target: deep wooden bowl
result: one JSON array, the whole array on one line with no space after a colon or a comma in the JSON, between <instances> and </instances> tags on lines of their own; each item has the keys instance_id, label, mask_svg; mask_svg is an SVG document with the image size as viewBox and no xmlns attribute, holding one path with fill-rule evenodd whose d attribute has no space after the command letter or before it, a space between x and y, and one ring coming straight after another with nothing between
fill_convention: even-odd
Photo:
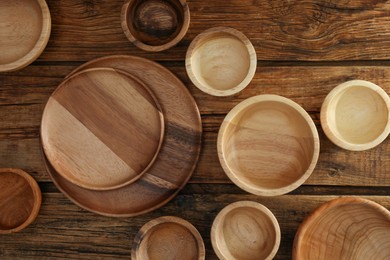
<instances>
[{"instance_id":1,"label":"deep wooden bowl","mask_svg":"<svg viewBox=\"0 0 390 260\"><path fill-rule=\"evenodd\" d=\"M184 260L205 260L205 249L203 239L195 227L190 223L180 218L171 216L164 216L150 221L141 228L134 240L132 250L132 259L137 260L141 259L156 260L164 259L165 260L173 260L177 259Z\"/></svg>"},{"instance_id":2,"label":"deep wooden bowl","mask_svg":"<svg viewBox=\"0 0 390 260\"><path fill-rule=\"evenodd\" d=\"M0 72L12 71L20 69L28 65L38 58L46 46L50 36L51 28L51 21L50 12L45 0L15 0L11 1L0 1Z\"/></svg>"},{"instance_id":3,"label":"deep wooden bowl","mask_svg":"<svg viewBox=\"0 0 390 260\"><path fill-rule=\"evenodd\" d=\"M345 197L343 198L338 198L324 204L318 208L301 224L295 237L293 251L293 259L299 260L312 259L320 260L337 259L390 259L390 212L382 206L370 200L354 197Z\"/></svg>"},{"instance_id":4,"label":"deep wooden bowl","mask_svg":"<svg viewBox=\"0 0 390 260\"><path fill-rule=\"evenodd\" d=\"M94 190L110 190L125 186L138 180L153 164L158 154L162 144L164 135L164 119L161 108L154 94L146 85L126 72L110 68L95 68L82 71L66 79L54 92L49 99L43 112L41 128L41 137L43 149L47 158L56 171L69 181L81 187Z\"/></svg>"},{"instance_id":5,"label":"deep wooden bowl","mask_svg":"<svg viewBox=\"0 0 390 260\"><path fill-rule=\"evenodd\" d=\"M121 17L121 22L123 30L127 38L135 45L139 48L146 51L155 52L162 51L172 47L181 41L188 29L190 22L190 13L189 8L185 0L127 0L122 8Z\"/></svg>"},{"instance_id":6,"label":"deep wooden bowl","mask_svg":"<svg viewBox=\"0 0 390 260\"><path fill-rule=\"evenodd\" d=\"M273 259L277 252L280 244L281 234L279 225L277 220L271 211L264 206L258 203L250 201L240 201L231 204L222 209L213 222L211 232L211 240L214 251L221 260L239 260L243 259L250 260L256 260Z\"/></svg>"},{"instance_id":7,"label":"deep wooden bowl","mask_svg":"<svg viewBox=\"0 0 390 260\"><path fill-rule=\"evenodd\" d=\"M248 38L242 33L236 29L225 27L216 27L207 30L198 35L191 43L187 51L186 58L186 67L187 73L194 85L204 92L216 96L229 96L237 93L244 89L251 81L256 71L257 61L255 49Z\"/></svg>"},{"instance_id":8,"label":"deep wooden bowl","mask_svg":"<svg viewBox=\"0 0 390 260\"><path fill-rule=\"evenodd\" d=\"M5 234L17 232L25 228L35 220L38 214L41 204L41 192L39 187L35 180L28 174L22 170L10 168L0 168L0 234Z\"/></svg>"},{"instance_id":9,"label":"deep wooden bowl","mask_svg":"<svg viewBox=\"0 0 390 260\"><path fill-rule=\"evenodd\" d=\"M381 88L375 84L367 81L359 80L353 80L341 84L333 89L327 96L324 101L321 110L321 124L324 131L327 136L333 143L342 148L353 151L360 151L370 149L378 145L387 138L390 132L390 99L387 93Z\"/></svg>"},{"instance_id":10,"label":"deep wooden bowl","mask_svg":"<svg viewBox=\"0 0 390 260\"><path fill-rule=\"evenodd\" d=\"M313 171L318 159L320 146L318 133L314 122L303 108L291 100L277 95L259 95L243 101L231 110L222 123L218 136L217 145L219 160L228 177L238 186L251 193L264 196L272 196L284 194L295 189L306 181Z\"/></svg>"}]
</instances>

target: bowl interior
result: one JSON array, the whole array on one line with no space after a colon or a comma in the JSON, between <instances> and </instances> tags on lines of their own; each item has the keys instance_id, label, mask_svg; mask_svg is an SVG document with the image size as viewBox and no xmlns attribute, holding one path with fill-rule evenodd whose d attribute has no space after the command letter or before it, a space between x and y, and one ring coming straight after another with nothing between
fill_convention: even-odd
<instances>
[{"instance_id":1,"label":"bowl interior","mask_svg":"<svg viewBox=\"0 0 390 260\"><path fill-rule=\"evenodd\" d=\"M301 113L291 106L282 102L276 101L262 101L246 106L242 109L229 120L225 122L226 126L221 138L223 158L230 174L241 183L241 187L245 189L249 187L250 190L264 191L283 188L299 180L302 176L310 167L315 156L316 150L313 132L309 124Z\"/></svg>"},{"instance_id":2,"label":"bowl interior","mask_svg":"<svg viewBox=\"0 0 390 260\"><path fill-rule=\"evenodd\" d=\"M208 34L198 42L197 46L193 51L191 58L192 72L198 81L204 88L214 90L228 90L236 87L247 78L250 68L250 54L246 45L241 39L227 32L215 32Z\"/></svg>"},{"instance_id":3,"label":"bowl interior","mask_svg":"<svg viewBox=\"0 0 390 260\"><path fill-rule=\"evenodd\" d=\"M264 212L256 208L244 206L242 207L235 208L225 214L217 224L215 229L217 246L220 253L227 259L244 259L251 260L266 259L274 250L275 246L277 243L277 231L270 217Z\"/></svg>"},{"instance_id":4,"label":"bowl interior","mask_svg":"<svg viewBox=\"0 0 390 260\"><path fill-rule=\"evenodd\" d=\"M147 45L154 46L164 45L174 39L180 32L183 26L184 20L184 10L180 0L170 0L166 1L160 0L134 0L130 2L127 11L127 25L129 30L134 37L141 42Z\"/></svg>"},{"instance_id":5,"label":"bowl interior","mask_svg":"<svg viewBox=\"0 0 390 260\"><path fill-rule=\"evenodd\" d=\"M377 91L367 87L357 85L346 88L335 95L330 102L328 106L328 123L335 135L340 139L352 144L365 144L373 141L381 135L387 126L389 113L386 103Z\"/></svg>"}]
</instances>

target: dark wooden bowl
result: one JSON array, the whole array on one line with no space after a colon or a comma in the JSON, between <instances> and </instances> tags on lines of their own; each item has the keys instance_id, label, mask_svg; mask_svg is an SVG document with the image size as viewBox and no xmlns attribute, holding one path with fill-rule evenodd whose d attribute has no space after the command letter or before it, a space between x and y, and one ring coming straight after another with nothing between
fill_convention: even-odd
<instances>
[{"instance_id":1,"label":"dark wooden bowl","mask_svg":"<svg viewBox=\"0 0 390 260\"><path fill-rule=\"evenodd\" d=\"M121 21L123 30L128 39L139 48L146 51L156 52L165 50L177 44L184 36L188 29L190 21L190 13L189 8L185 0L129 0L122 6Z\"/></svg>"}]
</instances>

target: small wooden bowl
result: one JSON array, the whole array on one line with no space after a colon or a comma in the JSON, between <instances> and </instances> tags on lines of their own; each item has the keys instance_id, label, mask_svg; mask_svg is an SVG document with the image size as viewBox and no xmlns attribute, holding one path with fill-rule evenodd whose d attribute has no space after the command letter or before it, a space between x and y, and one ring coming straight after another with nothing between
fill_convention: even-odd
<instances>
[{"instance_id":1,"label":"small wooden bowl","mask_svg":"<svg viewBox=\"0 0 390 260\"><path fill-rule=\"evenodd\" d=\"M123 30L126 36L134 45L143 50L153 52L163 51L179 43L186 33L189 27L190 21L190 13L189 8L185 0L129 0L122 6L121 18L121 22Z\"/></svg>"},{"instance_id":2,"label":"small wooden bowl","mask_svg":"<svg viewBox=\"0 0 390 260\"><path fill-rule=\"evenodd\" d=\"M328 138L336 145L342 148L353 151L361 151L373 148L386 139L390 132L390 99L387 93L381 88L375 84L367 81L359 80L353 80L341 84L333 89L327 96L324 101L321 110L321 124L324 131Z\"/></svg>"},{"instance_id":3,"label":"small wooden bowl","mask_svg":"<svg viewBox=\"0 0 390 260\"><path fill-rule=\"evenodd\" d=\"M211 240L214 251L221 260L242 260L240 259L254 260L273 259L277 252L280 244L281 234L279 225L277 220L270 210L264 206L258 203L250 201L240 201L231 204L222 209L213 222L211 232Z\"/></svg>"},{"instance_id":4,"label":"small wooden bowl","mask_svg":"<svg viewBox=\"0 0 390 260\"><path fill-rule=\"evenodd\" d=\"M259 95L243 101L231 110L222 123L218 136L217 145L219 160L228 177L238 186L251 193L264 196L273 196L287 193L295 189L306 181L313 171L317 162L319 154L319 136L314 122L303 108L291 100L277 95Z\"/></svg>"},{"instance_id":5,"label":"small wooden bowl","mask_svg":"<svg viewBox=\"0 0 390 260\"><path fill-rule=\"evenodd\" d=\"M35 220L38 214L41 204L41 192L39 187L35 180L28 174L20 169L6 168L0 168L0 234L5 234L17 232L25 228Z\"/></svg>"},{"instance_id":6,"label":"small wooden bowl","mask_svg":"<svg viewBox=\"0 0 390 260\"><path fill-rule=\"evenodd\" d=\"M315 210L300 226L294 240L293 255L293 259L298 260L314 259L318 260L337 259L390 259L390 212L382 206L370 200L354 197L345 197L343 198L338 198L324 204Z\"/></svg>"},{"instance_id":7,"label":"small wooden bowl","mask_svg":"<svg viewBox=\"0 0 390 260\"><path fill-rule=\"evenodd\" d=\"M192 260L205 260L205 249L203 239L195 227L190 223L180 218L171 216L164 216L150 221L143 226L137 234L134 240L132 250L132 260L146 259L151 260L169 259Z\"/></svg>"},{"instance_id":8,"label":"small wooden bowl","mask_svg":"<svg viewBox=\"0 0 390 260\"><path fill-rule=\"evenodd\" d=\"M248 38L242 33L236 29L225 27L216 27L205 31L200 34L191 42L186 55L186 67L187 73L194 85L204 92L216 96L229 96L237 93L244 89L249 84L256 72L257 61L255 49Z\"/></svg>"},{"instance_id":9,"label":"small wooden bowl","mask_svg":"<svg viewBox=\"0 0 390 260\"><path fill-rule=\"evenodd\" d=\"M20 69L28 65L38 58L46 46L50 36L51 28L51 21L50 12L45 0L15 0L11 1L1 1L0 6L0 72L12 71Z\"/></svg>"}]
</instances>

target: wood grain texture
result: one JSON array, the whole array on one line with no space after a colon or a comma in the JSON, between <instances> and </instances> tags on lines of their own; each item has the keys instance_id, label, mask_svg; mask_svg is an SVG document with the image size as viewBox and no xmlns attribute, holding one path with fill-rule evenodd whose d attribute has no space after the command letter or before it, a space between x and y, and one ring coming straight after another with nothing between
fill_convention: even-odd
<instances>
[{"instance_id":1,"label":"wood grain texture","mask_svg":"<svg viewBox=\"0 0 390 260\"><path fill-rule=\"evenodd\" d=\"M258 59L265 60L385 60L390 58L390 33L388 29L390 24L390 3L385 0L345 0L341 1L331 0L287 1L281 0L249 0L215 1L193 0L187 1L191 15L191 25L185 37L177 46L161 53L147 53L130 43L122 31L120 17L123 0L104 1L100 0L87 0L55 1L49 0L48 4L53 15L53 27L51 39L46 50L40 58L41 61L87 61L94 58L111 54L128 54L139 55L156 60L183 60L188 46L197 35L206 29L217 26L226 26L235 28L243 32L252 42L256 50Z\"/></svg>"},{"instance_id":2,"label":"wood grain texture","mask_svg":"<svg viewBox=\"0 0 390 260\"><path fill-rule=\"evenodd\" d=\"M11 71L20 69L32 63L43 51L49 39L51 30L51 18L49 10L45 0L17 0L12 2L6 1L0 1L0 72Z\"/></svg>"}]
</instances>

